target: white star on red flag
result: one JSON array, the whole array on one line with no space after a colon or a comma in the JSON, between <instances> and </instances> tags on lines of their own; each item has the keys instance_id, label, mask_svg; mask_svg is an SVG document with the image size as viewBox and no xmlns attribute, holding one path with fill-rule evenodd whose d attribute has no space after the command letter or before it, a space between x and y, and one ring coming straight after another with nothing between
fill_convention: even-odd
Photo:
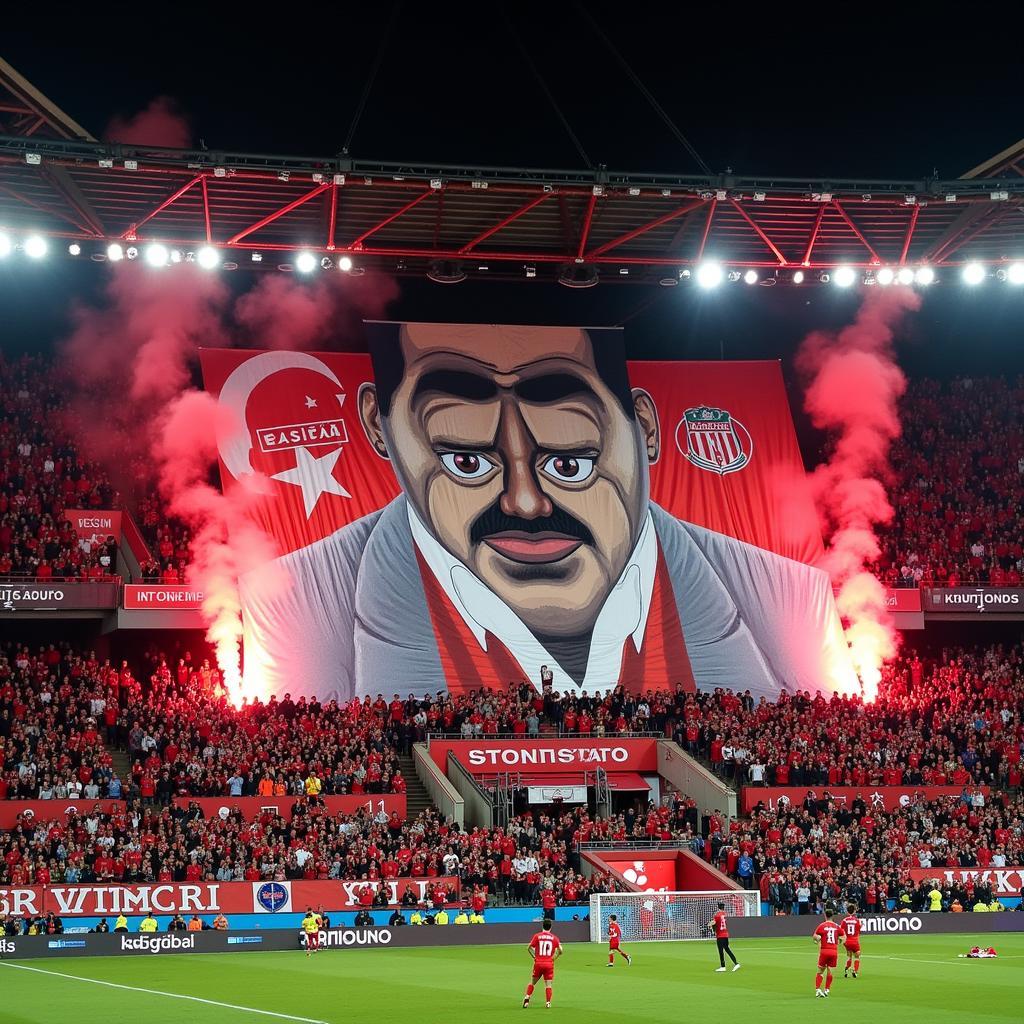
<instances>
[{"instance_id":1,"label":"white star on red flag","mask_svg":"<svg viewBox=\"0 0 1024 1024\"><path fill-rule=\"evenodd\" d=\"M307 520L309 519L321 496L326 493L349 499L351 494L333 477L333 471L342 451L340 447L318 458L312 455L307 448L301 447L296 449L296 464L294 468L273 475L272 479L299 487L301 491Z\"/></svg>"}]
</instances>

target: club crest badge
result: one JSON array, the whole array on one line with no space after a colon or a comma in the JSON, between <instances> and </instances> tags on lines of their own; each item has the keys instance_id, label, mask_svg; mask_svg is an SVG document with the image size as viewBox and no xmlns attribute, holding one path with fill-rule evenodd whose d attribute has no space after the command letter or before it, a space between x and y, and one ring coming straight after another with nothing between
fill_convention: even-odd
<instances>
[{"instance_id":1,"label":"club crest badge","mask_svg":"<svg viewBox=\"0 0 1024 1024\"><path fill-rule=\"evenodd\" d=\"M753 441L749 432L743 424L732 416L728 410L703 405L685 410L684 416L676 428L676 444L682 455L695 467L723 476L744 469L749 463L753 454Z\"/></svg>"}]
</instances>

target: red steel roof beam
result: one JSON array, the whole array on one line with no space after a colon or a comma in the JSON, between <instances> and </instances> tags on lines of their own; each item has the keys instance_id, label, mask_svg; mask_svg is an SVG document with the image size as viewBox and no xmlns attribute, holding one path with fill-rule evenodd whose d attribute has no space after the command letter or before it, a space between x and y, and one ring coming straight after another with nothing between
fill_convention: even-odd
<instances>
[{"instance_id":1,"label":"red steel roof beam","mask_svg":"<svg viewBox=\"0 0 1024 1024\"><path fill-rule=\"evenodd\" d=\"M592 250L586 255L586 259L593 259L648 232L685 214L702 205L706 200L693 200L641 226L615 238Z\"/></svg>"},{"instance_id":2,"label":"red steel roof beam","mask_svg":"<svg viewBox=\"0 0 1024 1024\"><path fill-rule=\"evenodd\" d=\"M332 185L322 183L296 199L261 219L230 238L226 244L234 245L252 233L266 226L291 212L322 193Z\"/></svg>"},{"instance_id":3,"label":"red steel roof beam","mask_svg":"<svg viewBox=\"0 0 1024 1024\"><path fill-rule=\"evenodd\" d=\"M540 194L479 235L460 249L460 253L468 253L479 244L527 213L545 200L554 193L549 192Z\"/></svg>"},{"instance_id":4,"label":"red steel roof beam","mask_svg":"<svg viewBox=\"0 0 1024 1024\"><path fill-rule=\"evenodd\" d=\"M850 218L838 200L834 200L832 204L843 220L870 254L872 259L876 263L882 263L881 259L863 234Z\"/></svg>"},{"instance_id":5,"label":"red steel roof beam","mask_svg":"<svg viewBox=\"0 0 1024 1024\"><path fill-rule=\"evenodd\" d=\"M780 266L785 266L789 263L786 258L767 234L752 219L747 213L738 200L730 197L730 201L734 207L779 261Z\"/></svg>"},{"instance_id":6,"label":"red steel roof beam","mask_svg":"<svg viewBox=\"0 0 1024 1024\"><path fill-rule=\"evenodd\" d=\"M402 216L435 192L429 189L422 192L395 212L377 223L349 243L345 248L353 250L361 250L363 242L375 233Z\"/></svg>"},{"instance_id":7,"label":"red steel roof beam","mask_svg":"<svg viewBox=\"0 0 1024 1024\"><path fill-rule=\"evenodd\" d=\"M203 175L197 175L162 201L157 207L147 214L139 221L130 225L128 229L120 236L125 240L134 240L140 227L166 209L186 193L202 179Z\"/></svg>"},{"instance_id":8,"label":"red steel roof beam","mask_svg":"<svg viewBox=\"0 0 1024 1024\"><path fill-rule=\"evenodd\" d=\"M911 215L904 239L899 260L899 266L905 265L907 257L920 212L921 206L916 203L912 208Z\"/></svg>"},{"instance_id":9,"label":"red steel roof beam","mask_svg":"<svg viewBox=\"0 0 1024 1024\"><path fill-rule=\"evenodd\" d=\"M717 208L717 199L712 199L708 206L708 211L703 231L696 258L697 262L702 259L712 226L714 215Z\"/></svg>"},{"instance_id":10,"label":"red steel roof beam","mask_svg":"<svg viewBox=\"0 0 1024 1024\"><path fill-rule=\"evenodd\" d=\"M805 267L810 266L811 255L819 234L826 210L828 204L822 204L819 209L810 235L807 244L801 264Z\"/></svg>"},{"instance_id":11,"label":"red steel roof beam","mask_svg":"<svg viewBox=\"0 0 1024 1024\"><path fill-rule=\"evenodd\" d=\"M576 258L577 262L582 262L585 249L593 219L594 210L596 205L597 197L596 193L592 191L589 198L579 241L577 248Z\"/></svg>"}]
</instances>

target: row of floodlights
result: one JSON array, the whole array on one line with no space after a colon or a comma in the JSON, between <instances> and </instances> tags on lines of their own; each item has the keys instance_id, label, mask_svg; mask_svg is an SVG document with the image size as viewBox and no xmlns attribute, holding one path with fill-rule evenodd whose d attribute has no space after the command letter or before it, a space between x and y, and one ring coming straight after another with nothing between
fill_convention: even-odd
<instances>
[{"instance_id":1,"label":"row of floodlights","mask_svg":"<svg viewBox=\"0 0 1024 1024\"><path fill-rule=\"evenodd\" d=\"M935 270L929 266L891 268L882 267L861 271L848 266L839 266L831 270L815 272L820 283L831 283L841 288L847 288L859 283L884 286L896 284L907 286L915 285L925 287L936 281ZM726 281L735 282L742 281L750 286L762 283L761 276L757 270L728 270L718 263L706 262L699 265L692 275L700 287L710 290ZM991 273L990 269L980 262L969 262L960 268L962 282L969 286L981 285ZM993 276L1014 285L1024 285L1024 262L1014 262L996 269ZM809 271L794 270L788 278L792 284L799 285L808 280ZM691 277L691 271L682 270L680 277Z\"/></svg>"},{"instance_id":2,"label":"row of floodlights","mask_svg":"<svg viewBox=\"0 0 1024 1024\"><path fill-rule=\"evenodd\" d=\"M95 258L112 262L131 261L141 258L147 265L156 268L183 263L194 263L207 270L215 270L223 264L222 251L211 245L203 246L194 251L186 251L159 243L151 243L141 246L111 242ZM17 251L34 260L41 260L48 255L50 248L48 240L42 235L35 234L27 236L19 242L6 233L0 232L0 258L4 258ZM343 255L334 260L329 256L320 257L308 250L297 253L292 265L298 272L308 274L318 269L331 269L335 266L343 272L350 272L355 268L351 257ZM76 241L66 247L70 256L77 257L83 254L83 246ZM262 254L255 251L250 253L250 261L257 264L263 261Z\"/></svg>"},{"instance_id":3,"label":"row of floodlights","mask_svg":"<svg viewBox=\"0 0 1024 1024\"><path fill-rule=\"evenodd\" d=\"M210 244L188 252L156 242L144 245L141 249L137 245L112 242L107 245L104 255L107 261L135 260L141 256L145 263L155 268L186 262L195 263L204 269L214 270L222 265L222 252ZM879 267L861 271L848 266L815 272L820 283L832 283L841 288L848 288L859 282L864 284L916 286L926 287L936 280L933 267L923 265L916 267ZM710 290L727 281L755 285L763 282L759 271L752 268L745 271L727 269L717 262L709 261L700 264L693 272L686 268L679 273L682 280L692 276L700 287ZM44 236L33 233L18 243L7 234L0 231L0 259L19 249L30 259L41 260L49 253L49 243ZM335 262L330 256L319 257L311 251L301 251L295 257L293 265L296 271L307 275L317 270L337 268L346 273L355 269L351 257L342 254ZM981 262L970 262L960 267L961 279L968 286L981 285L993 272ZM1015 285L1024 285L1024 261L999 266L994 272L996 279ZM790 273L789 280L794 285L803 284L811 272L798 269ZM70 256L81 256L83 249L78 242L67 245ZM254 251L249 254L252 263L261 263L263 258L261 253ZM774 272L770 282L779 280Z\"/></svg>"}]
</instances>

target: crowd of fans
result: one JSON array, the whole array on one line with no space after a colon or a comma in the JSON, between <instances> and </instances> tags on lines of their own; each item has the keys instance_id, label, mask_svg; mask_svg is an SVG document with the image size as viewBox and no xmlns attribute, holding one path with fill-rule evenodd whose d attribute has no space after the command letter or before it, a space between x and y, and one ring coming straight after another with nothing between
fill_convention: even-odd
<instances>
[{"instance_id":1,"label":"crowd of fans","mask_svg":"<svg viewBox=\"0 0 1024 1024\"><path fill-rule=\"evenodd\" d=\"M900 657L885 669L876 702L866 705L858 698L784 695L773 704L723 690L708 694L678 694L672 710L672 734L691 754L707 760L715 771L732 782L785 786L986 785L1015 789L1021 786L1021 747L1024 740L1024 645L945 650L938 658Z\"/></svg>"},{"instance_id":2,"label":"crowd of fans","mask_svg":"<svg viewBox=\"0 0 1024 1024\"><path fill-rule=\"evenodd\" d=\"M65 509L110 509L121 502L102 467L85 459L71 439L60 383L45 360L38 355L25 355L14 361L0 360L0 576L44 580L55 578L100 579L116 571L116 545L102 538L80 541L64 516Z\"/></svg>"},{"instance_id":3,"label":"crowd of fans","mask_svg":"<svg viewBox=\"0 0 1024 1024\"><path fill-rule=\"evenodd\" d=\"M576 846L579 835L604 826L590 821L583 810L518 817L504 828L464 830L430 810L404 821L394 812L330 814L319 797L299 797L284 816L266 809L250 821L238 808L207 817L195 802L167 807L131 800L124 809L106 813L98 803L56 820L25 814L10 831L0 834L0 885L18 886L86 882L116 883L341 879L365 883L354 890L356 903L367 908L389 905L390 886L377 883L394 882L400 903L414 906L423 898L410 879L437 879L427 887L426 901L438 907L480 893L512 903L585 903L592 889L606 891L615 884L611 879L582 875Z\"/></svg>"},{"instance_id":4,"label":"crowd of fans","mask_svg":"<svg viewBox=\"0 0 1024 1024\"><path fill-rule=\"evenodd\" d=\"M1019 587L1024 571L1024 379L960 378L947 383L925 379L910 382L899 411L903 434L893 447L894 484L891 490L896 514L885 535L880 567L889 586L955 586L972 582Z\"/></svg>"},{"instance_id":5,"label":"crowd of fans","mask_svg":"<svg viewBox=\"0 0 1024 1024\"><path fill-rule=\"evenodd\" d=\"M974 909L979 900L987 907L993 903L991 880L970 878L940 885L934 902L930 897L947 868L995 868L1018 865L1024 857L1024 798L1000 793L986 797L979 791L928 800L919 795L905 806L878 806L868 790L851 801L831 797L826 789L809 792L801 805L758 805L749 823L734 822L732 834L719 843L716 854L725 870L748 888L758 887L762 898L777 914L817 912L826 903L852 901L868 913L885 909L891 900L895 909L924 910ZM935 873L912 877L911 869L934 869Z\"/></svg>"}]
</instances>

